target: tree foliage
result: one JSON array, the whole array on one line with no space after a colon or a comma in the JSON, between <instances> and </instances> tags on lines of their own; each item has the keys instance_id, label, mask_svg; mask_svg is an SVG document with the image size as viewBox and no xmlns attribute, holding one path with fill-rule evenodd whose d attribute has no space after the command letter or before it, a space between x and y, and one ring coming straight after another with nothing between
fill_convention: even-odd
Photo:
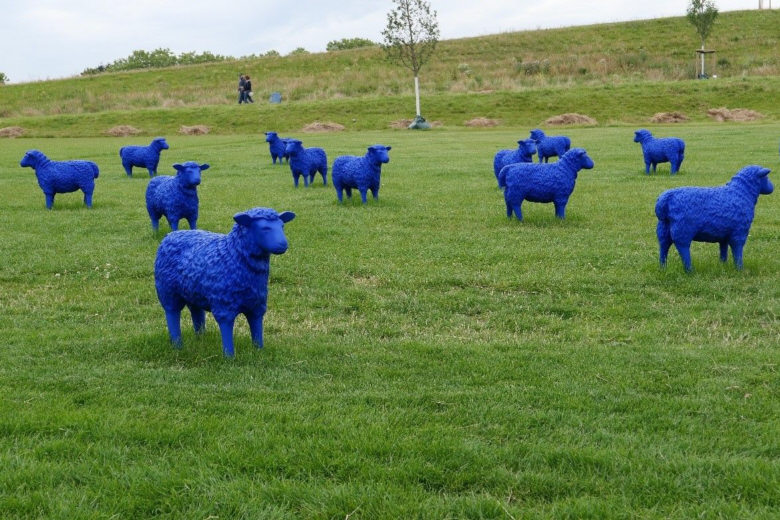
<instances>
[{"instance_id":1,"label":"tree foliage","mask_svg":"<svg viewBox=\"0 0 780 520\"><path fill-rule=\"evenodd\" d=\"M8 77L5 73L1 72L0 73L0 85L2 85L9 81L9 79Z\"/></svg>"},{"instance_id":2,"label":"tree foliage","mask_svg":"<svg viewBox=\"0 0 780 520\"><path fill-rule=\"evenodd\" d=\"M368 47L376 46L377 44L371 40L359 37L353 38L344 38L340 40L334 40L327 43L326 50L329 51L336 51Z\"/></svg>"},{"instance_id":3,"label":"tree foliage","mask_svg":"<svg viewBox=\"0 0 780 520\"><path fill-rule=\"evenodd\" d=\"M387 26L382 32L384 40L382 47L389 59L411 70L416 78L420 69L426 63L433 53L440 35L436 15L436 11L432 11L429 3L424 0L392 0L396 7L389 12L387 18Z\"/></svg>"},{"instance_id":4,"label":"tree foliage","mask_svg":"<svg viewBox=\"0 0 780 520\"><path fill-rule=\"evenodd\" d=\"M704 50L706 41L712 30L715 21L718 16L719 12L713 1L714 0L691 0L686 15L687 19L695 28L701 40L702 46Z\"/></svg>"},{"instance_id":5,"label":"tree foliage","mask_svg":"<svg viewBox=\"0 0 780 520\"><path fill-rule=\"evenodd\" d=\"M309 54L309 51L302 47L297 47L288 54L289 56L302 55Z\"/></svg>"},{"instance_id":6,"label":"tree foliage","mask_svg":"<svg viewBox=\"0 0 780 520\"><path fill-rule=\"evenodd\" d=\"M138 69L168 67L176 65L185 65L223 61L231 58L225 56L214 54L207 51L199 54L194 52L187 52L177 55L167 48L159 48L152 51L138 50L133 51L130 56L116 60L110 64L104 65L99 65L98 67L85 69L81 75L90 75L105 72L111 72Z\"/></svg>"}]
</instances>

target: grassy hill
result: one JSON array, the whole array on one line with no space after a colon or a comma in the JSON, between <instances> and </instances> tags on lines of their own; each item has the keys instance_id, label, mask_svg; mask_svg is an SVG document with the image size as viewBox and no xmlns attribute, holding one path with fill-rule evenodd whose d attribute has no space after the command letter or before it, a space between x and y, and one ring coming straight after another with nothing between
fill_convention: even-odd
<instances>
[{"instance_id":1,"label":"grassy hill","mask_svg":"<svg viewBox=\"0 0 780 520\"><path fill-rule=\"evenodd\" d=\"M780 37L780 11L722 12L709 45L718 51L715 67L718 80L692 81L697 36L683 17L558 29L506 33L441 42L437 54L422 72L423 115L448 125L461 125L465 119L479 116L497 118L505 124L535 125L548 116L570 111L585 113L603 123L639 123L657 111L679 110L695 121L707 119L703 111L714 106L746 107L761 112L771 119L780 118L780 110L773 98L780 89L780 58L776 51ZM168 132L182 124L206 124L216 133L256 132L258 121L282 130L293 130L315 119L333 120L354 129L383 129L392 120L413 115L412 83L407 70L387 63L380 48L355 50L137 71L5 86L0 89L0 126L22 125L28 135L97 135L116 124L133 124L149 134ZM238 107L235 102L236 75L240 72L251 73L258 103L253 107ZM272 108L263 102L272 91L281 91L287 104Z\"/></svg>"}]
</instances>

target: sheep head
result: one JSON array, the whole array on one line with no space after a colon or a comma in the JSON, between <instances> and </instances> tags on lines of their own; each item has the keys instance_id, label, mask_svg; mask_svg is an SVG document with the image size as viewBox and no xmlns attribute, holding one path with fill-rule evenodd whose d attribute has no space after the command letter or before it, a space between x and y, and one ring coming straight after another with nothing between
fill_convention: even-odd
<instances>
[{"instance_id":1,"label":"sheep head","mask_svg":"<svg viewBox=\"0 0 780 520\"><path fill-rule=\"evenodd\" d=\"M652 138L652 136L651 132L645 129L641 129L636 131L635 132L634 142L641 143L646 141Z\"/></svg>"},{"instance_id":2,"label":"sheep head","mask_svg":"<svg viewBox=\"0 0 780 520\"><path fill-rule=\"evenodd\" d=\"M386 146L377 144L372 146L368 147L368 153L371 158L376 162L381 163L388 163L390 160L388 152L391 148L390 146Z\"/></svg>"},{"instance_id":3,"label":"sheep head","mask_svg":"<svg viewBox=\"0 0 780 520\"><path fill-rule=\"evenodd\" d=\"M295 139L287 139L286 142L285 152L288 154L296 154L300 152L303 148L301 140Z\"/></svg>"},{"instance_id":4,"label":"sheep head","mask_svg":"<svg viewBox=\"0 0 780 520\"><path fill-rule=\"evenodd\" d=\"M564 154L564 156L560 159L566 161L573 165L576 171L583 169L592 169L594 166L594 162L587 154L586 150L582 148L572 148Z\"/></svg>"},{"instance_id":5,"label":"sheep head","mask_svg":"<svg viewBox=\"0 0 780 520\"><path fill-rule=\"evenodd\" d=\"M537 151L537 146L534 140L529 138L524 140L517 140L518 148L525 156L530 157L534 155Z\"/></svg>"},{"instance_id":6,"label":"sheep head","mask_svg":"<svg viewBox=\"0 0 780 520\"><path fill-rule=\"evenodd\" d=\"M284 231L284 224L294 219L295 213L287 211L278 214L275 210L268 208L255 208L233 215L242 238L242 243L247 250L245 252L251 257L258 259L271 254L283 254L288 249L288 243Z\"/></svg>"},{"instance_id":7,"label":"sheep head","mask_svg":"<svg viewBox=\"0 0 780 520\"><path fill-rule=\"evenodd\" d=\"M266 137L265 141L270 143L277 139L278 137L277 133L275 132L269 131L271 132L265 132Z\"/></svg>"},{"instance_id":8,"label":"sheep head","mask_svg":"<svg viewBox=\"0 0 780 520\"><path fill-rule=\"evenodd\" d=\"M193 161L189 161L182 164L174 164L173 166L177 171L177 177L184 186L188 188L195 188L201 183L201 172L209 168L211 166L205 163L201 165Z\"/></svg>"},{"instance_id":9,"label":"sheep head","mask_svg":"<svg viewBox=\"0 0 780 520\"><path fill-rule=\"evenodd\" d=\"M46 158L44 154L38 150L33 149L26 152L20 163L20 167L30 167L34 169Z\"/></svg>"},{"instance_id":10,"label":"sheep head","mask_svg":"<svg viewBox=\"0 0 780 520\"><path fill-rule=\"evenodd\" d=\"M530 139L534 140L534 141L538 142L545 138L546 137L544 132L540 129L534 129L530 131Z\"/></svg>"},{"instance_id":11,"label":"sheep head","mask_svg":"<svg viewBox=\"0 0 780 520\"><path fill-rule=\"evenodd\" d=\"M153 144L158 148L162 150L169 149L169 146L165 138L160 137L153 139L152 144Z\"/></svg>"},{"instance_id":12,"label":"sheep head","mask_svg":"<svg viewBox=\"0 0 780 520\"><path fill-rule=\"evenodd\" d=\"M758 194L772 194L774 187L768 176L771 170L757 165L750 165L741 169L734 177L734 179L741 179L754 186L758 186Z\"/></svg>"}]
</instances>

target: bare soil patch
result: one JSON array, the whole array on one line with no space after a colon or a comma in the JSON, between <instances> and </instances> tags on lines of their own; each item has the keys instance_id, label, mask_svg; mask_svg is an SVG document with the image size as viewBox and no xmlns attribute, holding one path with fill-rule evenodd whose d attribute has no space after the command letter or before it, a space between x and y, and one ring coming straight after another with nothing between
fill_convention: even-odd
<instances>
[{"instance_id":1,"label":"bare soil patch","mask_svg":"<svg viewBox=\"0 0 780 520\"><path fill-rule=\"evenodd\" d=\"M331 122L323 122L315 121L303 127L302 132L327 132L342 131L346 128L342 125L337 123Z\"/></svg>"},{"instance_id":2,"label":"bare soil patch","mask_svg":"<svg viewBox=\"0 0 780 520\"><path fill-rule=\"evenodd\" d=\"M209 133L210 129L208 126L203 125L199 125L189 126L181 125L179 129L179 133L185 135L205 135Z\"/></svg>"},{"instance_id":3,"label":"bare soil patch","mask_svg":"<svg viewBox=\"0 0 780 520\"><path fill-rule=\"evenodd\" d=\"M494 127L500 124L497 120L483 117L477 117L465 122L464 125L468 127Z\"/></svg>"},{"instance_id":4,"label":"bare soil patch","mask_svg":"<svg viewBox=\"0 0 780 520\"><path fill-rule=\"evenodd\" d=\"M690 119L682 113L677 111L671 112L660 112L655 114L650 118L650 122L655 123L675 123L686 122Z\"/></svg>"},{"instance_id":5,"label":"bare soil patch","mask_svg":"<svg viewBox=\"0 0 780 520\"><path fill-rule=\"evenodd\" d=\"M597 121L589 116L576 113L564 113L566 114L557 115L549 118L543 122L547 125L555 126L572 125L596 125Z\"/></svg>"},{"instance_id":6,"label":"bare soil patch","mask_svg":"<svg viewBox=\"0 0 780 520\"><path fill-rule=\"evenodd\" d=\"M0 137L13 138L20 137L23 135L24 131L22 127L14 126L9 126L11 127L0 128Z\"/></svg>"},{"instance_id":7,"label":"bare soil patch","mask_svg":"<svg viewBox=\"0 0 780 520\"><path fill-rule=\"evenodd\" d=\"M113 127L106 131L106 134L116 137L124 137L136 135L142 132L141 130L129 125L119 125Z\"/></svg>"},{"instance_id":8,"label":"bare soil patch","mask_svg":"<svg viewBox=\"0 0 780 520\"><path fill-rule=\"evenodd\" d=\"M764 115L758 112L748 109L741 108L731 109L723 107L708 110L707 115L720 122L727 121L754 121L758 119L762 119Z\"/></svg>"}]
</instances>

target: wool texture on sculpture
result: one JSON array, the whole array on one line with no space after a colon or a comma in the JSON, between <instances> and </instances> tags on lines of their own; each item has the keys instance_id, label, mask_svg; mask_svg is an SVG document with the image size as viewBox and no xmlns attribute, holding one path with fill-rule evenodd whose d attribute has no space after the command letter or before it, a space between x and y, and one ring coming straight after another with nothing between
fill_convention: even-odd
<instances>
[{"instance_id":1,"label":"wool texture on sculpture","mask_svg":"<svg viewBox=\"0 0 780 520\"><path fill-rule=\"evenodd\" d=\"M38 150L28 150L20 162L21 167L33 167L39 185L45 196L46 205L47 209L52 209L54 198L57 193L68 193L81 190L84 196L84 203L88 208L92 208L92 199L95 186L95 180L99 175L99 169L96 163L84 160L54 161L48 159L44 153Z\"/></svg>"},{"instance_id":2,"label":"wool texture on sculpture","mask_svg":"<svg viewBox=\"0 0 780 520\"><path fill-rule=\"evenodd\" d=\"M583 148L573 148L562 155L558 161L551 164L517 163L504 167L499 174L499 185L504 187L504 194L507 218L511 218L513 211L518 220L523 220L521 207L524 200L542 203L553 203L555 208L555 216L561 219L565 219L565 208L574 189L579 170L594 168L594 163Z\"/></svg>"},{"instance_id":3,"label":"wool texture on sculpture","mask_svg":"<svg viewBox=\"0 0 780 520\"><path fill-rule=\"evenodd\" d=\"M303 175L304 185L308 187L310 183L312 183L317 172L321 174L323 180L323 184L327 186L327 175L328 171L327 156L325 152L322 148L315 147L305 148L300 140L296 139L288 139L285 150L289 157L288 161L294 181L295 187L298 187L299 179Z\"/></svg>"},{"instance_id":4,"label":"wool texture on sculpture","mask_svg":"<svg viewBox=\"0 0 780 520\"><path fill-rule=\"evenodd\" d=\"M645 166L645 173L649 174L651 165L654 174L658 163L671 162L671 174L676 174L679 170L684 157L685 148L685 144L683 140L675 137L659 138L652 137L651 132L645 129L640 129L635 132L634 142L640 143L642 149Z\"/></svg>"},{"instance_id":5,"label":"wool texture on sculpture","mask_svg":"<svg viewBox=\"0 0 780 520\"><path fill-rule=\"evenodd\" d=\"M367 203L367 192L370 190L374 199L378 199L381 177L381 165L389 162L389 152L392 147L378 144L368 147L365 156L341 156L336 159L333 164L332 181L335 188L339 202L343 202L343 191L350 199L352 189L357 189L361 195L362 203Z\"/></svg>"},{"instance_id":6,"label":"wool texture on sculpture","mask_svg":"<svg viewBox=\"0 0 780 520\"><path fill-rule=\"evenodd\" d=\"M547 163L550 157L561 156L571 148L571 141L569 137L565 136L547 136L541 129L534 129L530 131L530 139L534 140L536 144L539 163L543 162Z\"/></svg>"},{"instance_id":7,"label":"wool texture on sculpture","mask_svg":"<svg viewBox=\"0 0 780 520\"><path fill-rule=\"evenodd\" d=\"M289 156L286 151L287 139L279 137L277 133L272 131L265 132L266 137L265 141L269 143L269 149L273 164L276 164L278 158L280 166L286 158L289 163Z\"/></svg>"},{"instance_id":8,"label":"wool texture on sculpture","mask_svg":"<svg viewBox=\"0 0 780 520\"><path fill-rule=\"evenodd\" d=\"M162 241L158 249L154 267L155 284L158 298L165 312L170 338L175 347L181 346L181 312L185 305L190 309L194 331L200 334L205 328L205 311L211 312L219 326L224 356L234 357L233 327L236 317L243 313L248 321L252 340L257 348L263 347L263 321L267 306L270 255L283 253L289 248L283 225L296 217L292 212L279 213L269 208L254 208L234 215L235 225L227 235L199 230L185 230L169 233Z\"/></svg>"},{"instance_id":9,"label":"wool texture on sculpture","mask_svg":"<svg viewBox=\"0 0 780 520\"><path fill-rule=\"evenodd\" d=\"M773 186L768 176L770 169L756 165L743 167L726 185L715 187L683 187L667 190L658 197L655 207L655 213L658 219L657 230L660 251L659 256L660 264L665 267L669 249L673 243L679 252L685 271L692 271L690 248L692 241L718 243L720 248L720 260L725 263L730 246L735 265L740 270L743 266L743 251L753 219L759 195L772 193Z\"/></svg>"},{"instance_id":10,"label":"wool texture on sculpture","mask_svg":"<svg viewBox=\"0 0 780 520\"><path fill-rule=\"evenodd\" d=\"M156 176L149 181L145 195L147 211L150 217L153 230L157 232L161 216L165 216L172 230L177 230L179 221L183 218L187 219L191 230L197 227L199 204L197 189L201 182L201 172L209 168L208 164L200 164L190 161L182 164L172 165L177 172L176 176Z\"/></svg>"},{"instance_id":11,"label":"wool texture on sculpture","mask_svg":"<svg viewBox=\"0 0 780 520\"><path fill-rule=\"evenodd\" d=\"M528 163L533 162L533 156L536 152L536 144L533 139L517 140L518 148L513 150L507 149L498 151L494 157L493 166L495 178L498 182L499 173L503 167L510 164L523 162Z\"/></svg>"},{"instance_id":12,"label":"wool texture on sculpture","mask_svg":"<svg viewBox=\"0 0 780 520\"><path fill-rule=\"evenodd\" d=\"M150 177L156 176L160 157L161 150L169 149L169 146L165 138L157 137L147 146L141 146L131 145L120 148L119 153L123 166L126 172L127 176L132 176L132 167L142 167L147 169Z\"/></svg>"}]
</instances>

